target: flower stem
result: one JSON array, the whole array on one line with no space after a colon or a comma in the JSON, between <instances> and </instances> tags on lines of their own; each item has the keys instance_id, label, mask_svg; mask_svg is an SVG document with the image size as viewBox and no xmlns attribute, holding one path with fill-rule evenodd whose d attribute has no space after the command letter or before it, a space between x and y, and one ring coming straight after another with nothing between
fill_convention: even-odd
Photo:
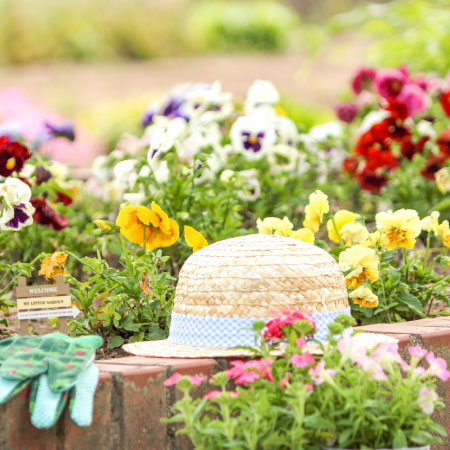
<instances>
[{"instance_id":1,"label":"flower stem","mask_svg":"<svg viewBox=\"0 0 450 450\"><path fill-rule=\"evenodd\" d=\"M122 235L120 233L120 238L122 246L123 253L125 258L127 267L129 272L134 279L134 272L133 268L129 255L125 240L124 239Z\"/></svg>"},{"instance_id":2,"label":"flower stem","mask_svg":"<svg viewBox=\"0 0 450 450\"><path fill-rule=\"evenodd\" d=\"M427 268L428 264L428 260L430 247L430 236L429 233L427 237L426 250L424 258L424 268Z\"/></svg>"},{"instance_id":3,"label":"flower stem","mask_svg":"<svg viewBox=\"0 0 450 450\"><path fill-rule=\"evenodd\" d=\"M333 227L338 239L339 243L342 248L344 247L344 244L342 239L339 233L334 217L334 215L331 215L331 219Z\"/></svg>"}]
</instances>

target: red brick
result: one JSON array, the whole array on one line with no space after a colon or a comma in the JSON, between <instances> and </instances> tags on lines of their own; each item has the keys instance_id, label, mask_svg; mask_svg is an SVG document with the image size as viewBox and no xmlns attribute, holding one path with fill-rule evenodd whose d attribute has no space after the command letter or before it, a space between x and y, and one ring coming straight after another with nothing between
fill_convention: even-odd
<instances>
[{"instance_id":1,"label":"red brick","mask_svg":"<svg viewBox=\"0 0 450 450\"><path fill-rule=\"evenodd\" d=\"M93 419L91 427L81 428L75 425L71 419L67 409L62 420L62 427L64 435L64 441L65 443L64 450L95 449L107 449L111 448L111 436L110 432L111 426L111 403L112 387L111 376L106 373L101 373L98 386L95 394L94 401Z\"/></svg>"},{"instance_id":2,"label":"red brick","mask_svg":"<svg viewBox=\"0 0 450 450\"><path fill-rule=\"evenodd\" d=\"M436 332L450 332L450 328L442 327L419 326L415 324L415 322L404 322L400 323L395 323L389 324L385 323L366 325L357 328L369 332L381 333L382 334L405 334L424 335Z\"/></svg>"}]
</instances>

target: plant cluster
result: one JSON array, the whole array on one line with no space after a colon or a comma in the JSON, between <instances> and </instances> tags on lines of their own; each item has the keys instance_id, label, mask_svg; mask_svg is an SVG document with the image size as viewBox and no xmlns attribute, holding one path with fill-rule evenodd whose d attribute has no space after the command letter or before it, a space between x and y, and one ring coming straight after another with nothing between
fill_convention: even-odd
<instances>
[{"instance_id":1,"label":"plant cluster","mask_svg":"<svg viewBox=\"0 0 450 450\"><path fill-rule=\"evenodd\" d=\"M247 349L254 359L232 361L230 369L216 374L208 380L198 376L186 376L176 373L165 382L166 387L175 385L184 395L174 406L172 416L164 422L182 424L177 433L187 435L197 449L205 449L237 447L248 449L272 448L277 449L301 448L320 449L326 446L349 449L378 448L402 448L439 442L439 436L445 436L445 430L431 419L432 411L444 407L436 392L436 379L447 381L450 376L445 360L418 346L408 347L409 362L405 361L401 355L396 341L367 341L358 334L350 335L347 329L353 322L349 316L340 316L330 325L327 345L314 341L315 325L307 313L296 310L276 312L276 317L266 324L255 322L255 346ZM201 398L193 398L190 391L206 382L214 387ZM283 354L278 359L272 355L277 352Z\"/></svg>"}]
</instances>

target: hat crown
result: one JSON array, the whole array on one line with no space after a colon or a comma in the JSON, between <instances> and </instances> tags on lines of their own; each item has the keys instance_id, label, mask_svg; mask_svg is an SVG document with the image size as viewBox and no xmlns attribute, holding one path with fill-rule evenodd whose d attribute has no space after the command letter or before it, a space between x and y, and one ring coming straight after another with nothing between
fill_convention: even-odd
<instances>
[{"instance_id":1,"label":"hat crown","mask_svg":"<svg viewBox=\"0 0 450 450\"><path fill-rule=\"evenodd\" d=\"M235 317L268 318L271 311L292 307L317 313L340 311L348 308L348 298L343 275L338 265L331 255L319 247L291 238L273 235L252 234L220 241L204 248L191 255L180 270L173 310L175 313L206 317Z\"/></svg>"}]
</instances>

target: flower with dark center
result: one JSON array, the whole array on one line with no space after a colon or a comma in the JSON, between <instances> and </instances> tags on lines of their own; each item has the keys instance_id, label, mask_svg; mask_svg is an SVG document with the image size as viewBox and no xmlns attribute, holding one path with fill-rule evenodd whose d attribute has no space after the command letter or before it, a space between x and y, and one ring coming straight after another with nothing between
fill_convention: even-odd
<instances>
[{"instance_id":1,"label":"flower with dark center","mask_svg":"<svg viewBox=\"0 0 450 450\"><path fill-rule=\"evenodd\" d=\"M369 67L361 67L356 73L354 77L351 82L352 90L356 95L360 94L364 90L369 90L372 86L372 84L376 74L375 70Z\"/></svg>"},{"instance_id":2,"label":"flower with dark center","mask_svg":"<svg viewBox=\"0 0 450 450\"><path fill-rule=\"evenodd\" d=\"M30 205L23 204L14 205L13 209L14 211L14 215L12 219L11 219L2 226L3 229L7 229L18 230L25 226L30 225L33 221L32 214L33 216L34 208Z\"/></svg>"},{"instance_id":3,"label":"flower with dark center","mask_svg":"<svg viewBox=\"0 0 450 450\"><path fill-rule=\"evenodd\" d=\"M8 177L15 171L20 172L26 160L28 160L31 156L31 154L25 146L20 143L15 141L11 141L7 136L0 136L0 175L4 177Z\"/></svg>"},{"instance_id":4,"label":"flower with dark center","mask_svg":"<svg viewBox=\"0 0 450 450\"><path fill-rule=\"evenodd\" d=\"M249 150L255 153L259 152L262 148L261 141L265 136L265 132L260 132L255 135L251 134L250 132L244 131L241 134L243 141L243 145L246 150Z\"/></svg>"},{"instance_id":5,"label":"flower with dark center","mask_svg":"<svg viewBox=\"0 0 450 450\"><path fill-rule=\"evenodd\" d=\"M447 158L442 155L431 155L427 161L424 168L420 171L421 175L430 180L435 181L435 175L439 170L443 168L444 165Z\"/></svg>"},{"instance_id":6,"label":"flower with dark center","mask_svg":"<svg viewBox=\"0 0 450 450\"><path fill-rule=\"evenodd\" d=\"M375 193L380 193L382 187L386 185L388 180L386 176L381 174L364 169L358 175L357 179L361 189L369 191Z\"/></svg>"},{"instance_id":7,"label":"flower with dark center","mask_svg":"<svg viewBox=\"0 0 450 450\"><path fill-rule=\"evenodd\" d=\"M450 129L442 130L435 142L438 146L441 153L443 155L447 158L450 158Z\"/></svg>"},{"instance_id":8,"label":"flower with dark center","mask_svg":"<svg viewBox=\"0 0 450 450\"><path fill-rule=\"evenodd\" d=\"M46 130L51 136L56 137L63 137L71 141L75 141L75 134L73 122L67 121L59 125L53 124L49 122L44 122L44 126Z\"/></svg>"},{"instance_id":9,"label":"flower with dark center","mask_svg":"<svg viewBox=\"0 0 450 450\"><path fill-rule=\"evenodd\" d=\"M426 142L430 139L429 136L425 136L421 138L416 142L414 144L413 141L409 139L404 140L402 144L401 151L402 155L409 160L412 160L415 154L419 153L423 153L424 146Z\"/></svg>"}]
</instances>

